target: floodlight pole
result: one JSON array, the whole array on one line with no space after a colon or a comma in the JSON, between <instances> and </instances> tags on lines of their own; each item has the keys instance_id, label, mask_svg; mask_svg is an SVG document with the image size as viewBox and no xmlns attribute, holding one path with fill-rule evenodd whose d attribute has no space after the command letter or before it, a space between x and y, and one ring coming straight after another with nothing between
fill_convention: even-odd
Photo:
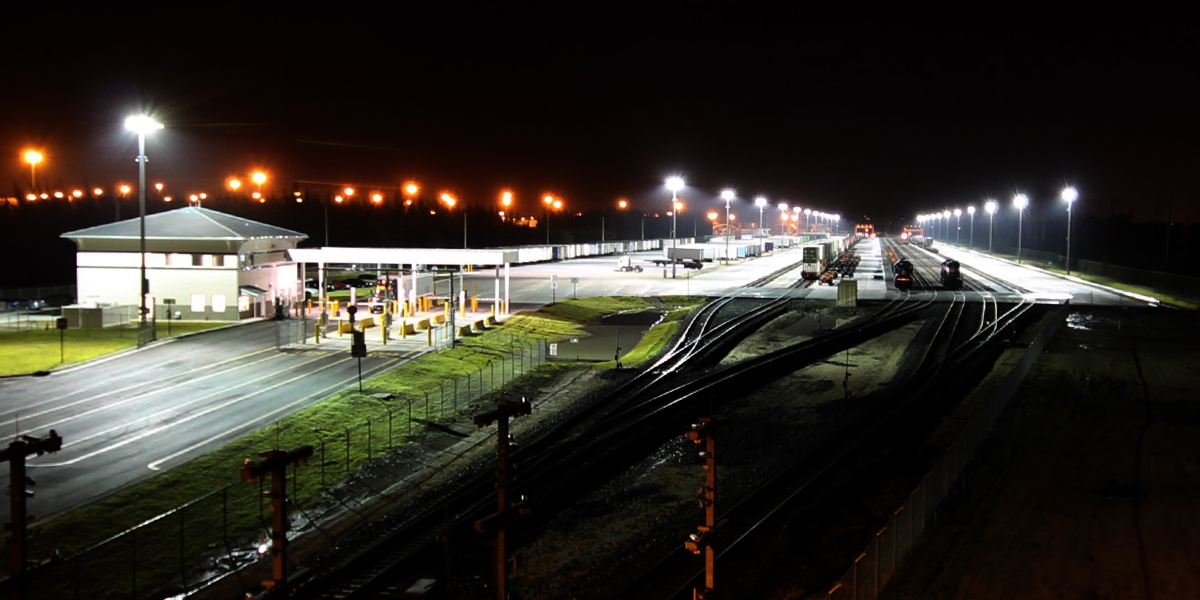
<instances>
[{"instance_id":1,"label":"floodlight pole","mask_svg":"<svg viewBox=\"0 0 1200 600\"><path fill-rule=\"evenodd\" d=\"M137 133L139 151L137 159L139 166L139 243L140 257L139 292L138 304L140 317L139 322L138 346L142 345L142 333L146 330L147 320L147 313L146 300L148 293L148 287L146 277L146 246L145 227L146 205L146 184L145 169L147 158L145 154L145 134L142 130ZM152 331L150 340L155 339Z\"/></svg>"},{"instance_id":2,"label":"floodlight pole","mask_svg":"<svg viewBox=\"0 0 1200 600\"><path fill-rule=\"evenodd\" d=\"M676 221L678 209L677 193L676 190L672 189L672 225L671 229L672 237L672 246L673 250L677 248L677 240ZM671 258L672 272L672 279L676 278L676 260L678 260L677 251L673 251Z\"/></svg>"}]
</instances>

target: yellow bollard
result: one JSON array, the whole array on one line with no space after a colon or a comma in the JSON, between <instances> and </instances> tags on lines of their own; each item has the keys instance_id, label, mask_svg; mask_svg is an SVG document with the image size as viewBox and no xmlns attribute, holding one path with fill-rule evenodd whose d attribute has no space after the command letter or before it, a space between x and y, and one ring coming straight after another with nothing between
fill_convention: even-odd
<instances>
[{"instance_id":1,"label":"yellow bollard","mask_svg":"<svg viewBox=\"0 0 1200 600\"><path fill-rule=\"evenodd\" d=\"M494 319L497 313L497 306L494 302L491 307L491 315Z\"/></svg>"},{"instance_id":2,"label":"yellow bollard","mask_svg":"<svg viewBox=\"0 0 1200 600\"><path fill-rule=\"evenodd\" d=\"M320 317L314 322L314 329L313 334L314 344L320 345Z\"/></svg>"},{"instance_id":3,"label":"yellow bollard","mask_svg":"<svg viewBox=\"0 0 1200 600\"><path fill-rule=\"evenodd\" d=\"M338 320L338 330L339 338L343 337L343 320L339 315Z\"/></svg>"},{"instance_id":4,"label":"yellow bollard","mask_svg":"<svg viewBox=\"0 0 1200 600\"><path fill-rule=\"evenodd\" d=\"M474 312L478 312L478 297L472 297L471 300L471 311Z\"/></svg>"},{"instance_id":5,"label":"yellow bollard","mask_svg":"<svg viewBox=\"0 0 1200 600\"><path fill-rule=\"evenodd\" d=\"M401 318L400 323L401 339L406 339L406 329L407 329L405 320Z\"/></svg>"},{"instance_id":6,"label":"yellow bollard","mask_svg":"<svg viewBox=\"0 0 1200 600\"><path fill-rule=\"evenodd\" d=\"M388 329L387 326L386 321L382 321L380 329L381 333L381 340L383 345L386 346L387 344Z\"/></svg>"},{"instance_id":7,"label":"yellow bollard","mask_svg":"<svg viewBox=\"0 0 1200 600\"><path fill-rule=\"evenodd\" d=\"M445 318L447 319L449 318L450 310L450 305L448 302L444 303L443 304L443 309L444 309L443 313Z\"/></svg>"},{"instance_id":8,"label":"yellow bollard","mask_svg":"<svg viewBox=\"0 0 1200 600\"><path fill-rule=\"evenodd\" d=\"M433 347L433 333L432 335L433 328L431 327L426 330L427 332L427 346Z\"/></svg>"},{"instance_id":9,"label":"yellow bollard","mask_svg":"<svg viewBox=\"0 0 1200 600\"><path fill-rule=\"evenodd\" d=\"M465 301L462 306L460 308L460 316L461 316L465 317L467 312L467 304Z\"/></svg>"}]
</instances>

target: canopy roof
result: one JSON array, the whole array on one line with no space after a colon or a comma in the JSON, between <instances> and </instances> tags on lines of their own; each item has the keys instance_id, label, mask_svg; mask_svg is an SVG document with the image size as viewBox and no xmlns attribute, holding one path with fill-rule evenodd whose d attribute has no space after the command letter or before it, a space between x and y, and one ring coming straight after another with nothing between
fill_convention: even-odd
<instances>
[{"instance_id":1,"label":"canopy roof","mask_svg":"<svg viewBox=\"0 0 1200 600\"><path fill-rule=\"evenodd\" d=\"M146 240L208 240L241 241L269 238L284 238L298 241L308 238L305 234L205 208L191 206L145 216ZM76 241L87 240L140 240L139 218L134 218L65 233L61 237Z\"/></svg>"}]
</instances>

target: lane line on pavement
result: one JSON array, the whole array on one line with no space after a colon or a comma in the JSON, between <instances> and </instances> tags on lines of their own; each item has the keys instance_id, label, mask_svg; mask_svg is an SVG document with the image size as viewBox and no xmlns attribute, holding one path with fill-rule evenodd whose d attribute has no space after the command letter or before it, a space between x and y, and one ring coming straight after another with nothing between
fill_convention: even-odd
<instances>
[{"instance_id":1,"label":"lane line on pavement","mask_svg":"<svg viewBox=\"0 0 1200 600\"><path fill-rule=\"evenodd\" d=\"M331 391L345 386L357 380L356 375L286 405L261 416L245 422L237 427L229 429L167 456L148 464L147 467L152 470L159 471L163 463L180 456L244 428L248 425L267 419L298 404ZM386 363L368 371L365 376L369 377L374 372L383 370L403 360L403 358L391 359Z\"/></svg>"},{"instance_id":2,"label":"lane line on pavement","mask_svg":"<svg viewBox=\"0 0 1200 600\"><path fill-rule=\"evenodd\" d=\"M112 395L129 391L138 388L192 375L196 372L195 368L181 373L150 381L145 381L92 396L37 413L28 413L24 411L46 405L80 393L91 391L92 387L77 390L46 400L22 406L22 411L18 413L20 418L29 419ZM248 353L220 361L211 365L204 366L203 370L212 369L233 361L243 360L274 348L266 348L261 350ZM12 418L0 421L0 428L17 422L17 418ZM230 372L234 370L262 362L260 360L235 367L223 372ZM190 381L198 381L217 374L217 373ZM102 387L102 384L93 387Z\"/></svg>"},{"instance_id":3,"label":"lane line on pavement","mask_svg":"<svg viewBox=\"0 0 1200 600\"><path fill-rule=\"evenodd\" d=\"M332 363L254 392L208 408L166 425L155 427L133 436L69 460L57 463L33 464L29 466L48 467L70 466L79 462L122 447L134 442L167 430L178 425L184 424L272 390L349 361L351 357L347 357ZM222 390L211 395L224 392L229 390Z\"/></svg>"},{"instance_id":4,"label":"lane line on pavement","mask_svg":"<svg viewBox=\"0 0 1200 600\"><path fill-rule=\"evenodd\" d=\"M204 399L266 379L325 358L321 356L272 372L257 378L217 390L213 392L157 412L86 437L72 440L63 444L64 448L78 444L109 432L124 428L128 425L191 405ZM181 383L176 385L133 396L121 401L94 408L84 412L40 425L38 429L55 426L134 402L138 400L180 387L186 384ZM219 374L226 374L236 369L230 369ZM201 379L185 382L190 384ZM267 358L256 362L263 362L271 358ZM200 378L206 379L217 374Z\"/></svg>"}]
</instances>

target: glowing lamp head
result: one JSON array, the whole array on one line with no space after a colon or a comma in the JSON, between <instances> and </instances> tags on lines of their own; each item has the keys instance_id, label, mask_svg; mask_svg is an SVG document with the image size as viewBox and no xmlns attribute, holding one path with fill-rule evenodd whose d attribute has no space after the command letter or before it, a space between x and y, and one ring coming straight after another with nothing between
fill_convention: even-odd
<instances>
[{"instance_id":1,"label":"glowing lamp head","mask_svg":"<svg viewBox=\"0 0 1200 600\"><path fill-rule=\"evenodd\" d=\"M197 194L193 194L189 196L189 201L194 203L200 200L199 196Z\"/></svg>"},{"instance_id":2,"label":"glowing lamp head","mask_svg":"<svg viewBox=\"0 0 1200 600\"><path fill-rule=\"evenodd\" d=\"M1072 186L1068 186L1063 189L1061 193L1061 198L1068 203L1069 207L1078 197L1078 193L1076 189Z\"/></svg>"},{"instance_id":3,"label":"glowing lamp head","mask_svg":"<svg viewBox=\"0 0 1200 600\"><path fill-rule=\"evenodd\" d=\"M677 192L681 190L685 187L684 179L679 176L671 176L665 179L665 184L667 189L673 192Z\"/></svg>"},{"instance_id":4,"label":"glowing lamp head","mask_svg":"<svg viewBox=\"0 0 1200 600\"><path fill-rule=\"evenodd\" d=\"M1017 210L1022 211L1028 206L1029 201L1027 196L1023 193L1019 193L1014 196L1013 201L1013 205Z\"/></svg>"},{"instance_id":5,"label":"glowing lamp head","mask_svg":"<svg viewBox=\"0 0 1200 600\"><path fill-rule=\"evenodd\" d=\"M32 193L28 193L25 197L27 201L36 201L37 199L37 195Z\"/></svg>"},{"instance_id":6,"label":"glowing lamp head","mask_svg":"<svg viewBox=\"0 0 1200 600\"><path fill-rule=\"evenodd\" d=\"M62 199L64 196L63 192L59 191L55 191L54 193L54 197L58 199Z\"/></svg>"},{"instance_id":7,"label":"glowing lamp head","mask_svg":"<svg viewBox=\"0 0 1200 600\"><path fill-rule=\"evenodd\" d=\"M729 220L731 221L735 221L737 218L736 214L735 213L731 213L729 216Z\"/></svg>"},{"instance_id":8,"label":"glowing lamp head","mask_svg":"<svg viewBox=\"0 0 1200 600\"><path fill-rule=\"evenodd\" d=\"M994 200L988 199L990 200L985 201L984 208L989 214L993 214L997 211L998 207L998 203Z\"/></svg>"},{"instance_id":9,"label":"glowing lamp head","mask_svg":"<svg viewBox=\"0 0 1200 600\"><path fill-rule=\"evenodd\" d=\"M973 216L976 212L976 207L972 205L968 205L967 210L968 214Z\"/></svg>"},{"instance_id":10,"label":"glowing lamp head","mask_svg":"<svg viewBox=\"0 0 1200 600\"><path fill-rule=\"evenodd\" d=\"M164 189L164 184L160 182L156 183L154 187L155 187L156 191L160 192Z\"/></svg>"},{"instance_id":11,"label":"glowing lamp head","mask_svg":"<svg viewBox=\"0 0 1200 600\"><path fill-rule=\"evenodd\" d=\"M383 197L381 193L373 193L371 196L371 201L375 204L379 204L383 202Z\"/></svg>"},{"instance_id":12,"label":"glowing lamp head","mask_svg":"<svg viewBox=\"0 0 1200 600\"><path fill-rule=\"evenodd\" d=\"M711 211L706 215L709 220L715 222L718 216L719 215L715 212Z\"/></svg>"},{"instance_id":13,"label":"glowing lamp head","mask_svg":"<svg viewBox=\"0 0 1200 600\"><path fill-rule=\"evenodd\" d=\"M756 206L760 207L764 207L768 204L768 200L762 196L756 197L754 202Z\"/></svg>"},{"instance_id":14,"label":"glowing lamp head","mask_svg":"<svg viewBox=\"0 0 1200 600\"><path fill-rule=\"evenodd\" d=\"M501 202L503 206L507 207L511 206L513 199L513 194L509 191L504 191L501 196Z\"/></svg>"},{"instance_id":15,"label":"glowing lamp head","mask_svg":"<svg viewBox=\"0 0 1200 600\"><path fill-rule=\"evenodd\" d=\"M942 212L942 217L947 219L951 216L951 212L947 209Z\"/></svg>"},{"instance_id":16,"label":"glowing lamp head","mask_svg":"<svg viewBox=\"0 0 1200 600\"><path fill-rule=\"evenodd\" d=\"M163 129L164 125L145 115L128 116L124 123L126 129L140 135L145 135L155 131Z\"/></svg>"},{"instance_id":17,"label":"glowing lamp head","mask_svg":"<svg viewBox=\"0 0 1200 600\"><path fill-rule=\"evenodd\" d=\"M721 192L720 197L728 203L736 198L736 191L730 188L726 188Z\"/></svg>"},{"instance_id":18,"label":"glowing lamp head","mask_svg":"<svg viewBox=\"0 0 1200 600\"><path fill-rule=\"evenodd\" d=\"M803 211L804 215L809 216L813 213L811 208L804 208Z\"/></svg>"},{"instance_id":19,"label":"glowing lamp head","mask_svg":"<svg viewBox=\"0 0 1200 600\"><path fill-rule=\"evenodd\" d=\"M228 186L231 190L235 191L239 190L242 185L241 181L235 178L228 181Z\"/></svg>"},{"instance_id":20,"label":"glowing lamp head","mask_svg":"<svg viewBox=\"0 0 1200 600\"><path fill-rule=\"evenodd\" d=\"M122 195L127 195L131 193L131 186L123 184L118 187L118 192Z\"/></svg>"},{"instance_id":21,"label":"glowing lamp head","mask_svg":"<svg viewBox=\"0 0 1200 600\"><path fill-rule=\"evenodd\" d=\"M262 200L263 198L261 193L259 192L255 192L251 195L253 199L258 199Z\"/></svg>"},{"instance_id":22,"label":"glowing lamp head","mask_svg":"<svg viewBox=\"0 0 1200 600\"><path fill-rule=\"evenodd\" d=\"M789 207L789 204L785 202L782 202L778 204L778 206L779 210L784 212L788 211Z\"/></svg>"},{"instance_id":23,"label":"glowing lamp head","mask_svg":"<svg viewBox=\"0 0 1200 600\"><path fill-rule=\"evenodd\" d=\"M257 185L261 185L267 181L267 176L264 172L256 172L251 175L251 181Z\"/></svg>"},{"instance_id":24,"label":"glowing lamp head","mask_svg":"<svg viewBox=\"0 0 1200 600\"><path fill-rule=\"evenodd\" d=\"M957 208L955 209L954 209L953 213L955 217L959 217L961 216L963 212L961 209Z\"/></svg>"},{"instance_id":25,"label":"glowing lamp head","mask_svg":"<svg viewBox=\"0 0 1200 600\"><path fill-rule=\"evenodd\" d=\"M336 195L334 199L335 202L340 204L344 202L344 197L341 195Z\"/></svg>"},{"instance_id":26,"label":"glowing lamp head","mask_svg":"<svg viewBox=\"0 0 1200 600\"><path fill-rule=\"evenodd\" d=\"M43 155L39 152L34 150L28 150L23 154L23 158L28 164L35 165L43 161L44 159Z\"/></svg>"},{"instance_id":27,"label":"glowing lamp head","mask_svg":"<svg viewBox=\"0 0 1200 600\"><path fill-rule=\"evenodd\" d=\"M561 200L555 199L553 202L553 209L558 210L562 208L563 204Z\"/></svg>"},{"instance_id":28,"label":"glowing lamp head","mask_svg":"<svg viewBox=\"0 0 1200 600\"><path fill-rule=\"evenodd\" d=\"M99 196L103 195L104 191L102 188L96 187L97 188L93 188L92 192L94 196Z\"/></svg>"},{"instance_id":29,"label":"glowing lamp head","mask_svg":"<svg viewBox=\"0 0 1200 600\"><path fill-rule=\"evenodd\" d=\"M618 200L618 207L621 209L627 209L629 205L628 200L623 198Z\"/></svg>"},{"instance_id":30,"label":"glowing lamp head","mask_svg":"<svg viewBox=\"0 0 1200 600\"><path fill-rule=\"evenodd\" d=\"M405 194L410 196L414 196L418 193L420 189L418 185L412 182L405 183L404 190Z\"/></svg>"},{"instance_id":31,"label":"glowing lamp head","mask_svg":"<svg viewBox=\"0 0 1200 600\"><path fill-rule=\"evenodd\" d=\"M343 189L343 194L347 197L349 197L354 195L356 191L353 187L347 187Z\"/></svg>"}]
</instances>

